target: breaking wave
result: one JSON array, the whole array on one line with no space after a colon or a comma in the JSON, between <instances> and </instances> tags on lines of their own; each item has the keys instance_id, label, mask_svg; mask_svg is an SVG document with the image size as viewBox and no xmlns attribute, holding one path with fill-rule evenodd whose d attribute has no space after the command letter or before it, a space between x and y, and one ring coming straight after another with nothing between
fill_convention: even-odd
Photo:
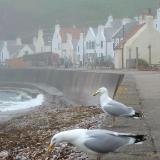
<instances>
[{"instance_id":1,"label":"breaking wave","mask_svg":"<svg viewBox=\"0 0 160 160\"><path fill-rule=\"evenodd\" d=\"M1 112L10 111L22 110L34 107L41 105L44 101L44 95L40 93L37 91L32 92L32 90L26 89L22 89L4 88L0 88L0 110Z\"/></svg>"}]
</instances>

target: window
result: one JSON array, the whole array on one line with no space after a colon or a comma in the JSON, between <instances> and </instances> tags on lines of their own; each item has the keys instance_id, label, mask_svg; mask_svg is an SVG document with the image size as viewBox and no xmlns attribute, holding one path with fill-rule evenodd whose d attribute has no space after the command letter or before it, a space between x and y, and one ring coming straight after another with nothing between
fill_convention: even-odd
<instances>
[{"instance_id":1,"label":"window","mask_svg":"<svg viewBox=\"0 0 160 160\"><path fill-rule=\"evenodd\" d=\"M92 43L93 42L89 41L89 49L92 49Z\"/></svg>"},{"instance_id":2,"label":"window","mask_svg":"<svg viewBox=\"0 0 160 160\"><path fill-rule=\"evenodd\" d=\"M29 53L26 49L25 54L26 55L30 54Z\"/></svg>"},{"instance_id":3,"label":"window","mask_svg":"<svg viewBox=\"0 0 160 160\"><path fill-rule=\"evenodd\" d=\"M131 53L132 51L130 47L129 50L129 59L133 58L132 57Z\"/></svg>"},{"instance_id":4,"label":"window","mask_svg":"<svg viewBox=\"0 0 160 160\"><path fill-rule=\"evenodd\" d=\"M58 51L60 48L60 43L58 43Z\"/></svg>"},{"instance_id":5,"label":"window","mask_svg":"<svg viewBox=\"0 0 160 160\"><path fill-rule=\"evenodd\" d=\"M95 47L95 42L93 40L91 44L91 49L94 49Z\"/></svg>"},{"instance_id":6,"label":"window","mask_svg":"<svg viewBox=\"0 0 160 160\"><path fill-rule=\"evenodd\" d=\"M101 41L101 48L103 48L103 41Z\"/></svg>"},{"instance_id":7,"label":"window","mask_svg":"<svg viewBox=\"0 0 160 160\"><path fill-rule=\"evenodd\" d=\"M86 49L89 49L89 42L86 42Z\"/></svg>"}]
</instances>

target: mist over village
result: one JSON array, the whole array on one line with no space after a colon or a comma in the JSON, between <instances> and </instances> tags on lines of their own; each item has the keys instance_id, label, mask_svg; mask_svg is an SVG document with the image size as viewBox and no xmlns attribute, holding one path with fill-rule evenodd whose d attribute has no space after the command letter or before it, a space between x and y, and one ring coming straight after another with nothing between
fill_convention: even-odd
<instances>
[{"instance_id":1,"label":"mist over village","mask_svg":"<svg viewBox=\"0 0 160 160\"><path fill-rule=\"evenodd\" d=\"M154 0L87 0L0 0L0 160L107 160L135 160L151 160L160 159L159 117L160 113L159 103L160 89L160 0Z\"/></svg>"}]
</instances>

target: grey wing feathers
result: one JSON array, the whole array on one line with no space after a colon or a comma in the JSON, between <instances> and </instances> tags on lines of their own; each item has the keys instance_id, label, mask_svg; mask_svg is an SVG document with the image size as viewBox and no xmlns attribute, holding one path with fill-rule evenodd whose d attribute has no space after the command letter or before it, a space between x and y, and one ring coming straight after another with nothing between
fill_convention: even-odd
<instances>
[{"instance_id":1,"label":"grey wing feathers","mask_svg":"<svg viewBox=\"0 0 160 160\"><path fill-rule=\"evenodd\" d=\"M125 117L133 115L135 112L132 107L128 107L123 104L113 100L114 101L112 101L107 104L108 105L103 107L105 111L112 115L117 116L127 116Z\"/></svg>"},{"instance_id":2,"label":"grey wing feathers","mask_svg":"<svg viewBox=\"0 0 160 160\"><path fill-rule=\"evenodd\" d=\"M112 152L121 147L122 146L129 144L131 138L126 136L116 136L111 134L103 133L96 133L98 134L94 134L89 137L88 140L85 141L84 145L88 148L98 153L105 153Z\"/></svg>"}]
</instances>

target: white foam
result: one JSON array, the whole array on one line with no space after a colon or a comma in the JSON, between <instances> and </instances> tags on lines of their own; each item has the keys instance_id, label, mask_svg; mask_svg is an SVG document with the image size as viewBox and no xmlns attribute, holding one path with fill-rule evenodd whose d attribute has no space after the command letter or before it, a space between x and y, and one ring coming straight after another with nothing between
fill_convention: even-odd
<instances>
[{"instance_id":1,"label":"white foam","mask_svg":"<svg viewBox=\"0 0 160 160\"><path fill-rule=\"evenodd\" d=\"M24 101L20 101L14 102L16 101L5 102L1 102L3 103L3 107L2 105L1 103L0 111L2 112L11 111L22 110L34 107L39 106L44 102L44 95L42 94L38 94L35 98Z\"/></svg>"}]
</instances>

